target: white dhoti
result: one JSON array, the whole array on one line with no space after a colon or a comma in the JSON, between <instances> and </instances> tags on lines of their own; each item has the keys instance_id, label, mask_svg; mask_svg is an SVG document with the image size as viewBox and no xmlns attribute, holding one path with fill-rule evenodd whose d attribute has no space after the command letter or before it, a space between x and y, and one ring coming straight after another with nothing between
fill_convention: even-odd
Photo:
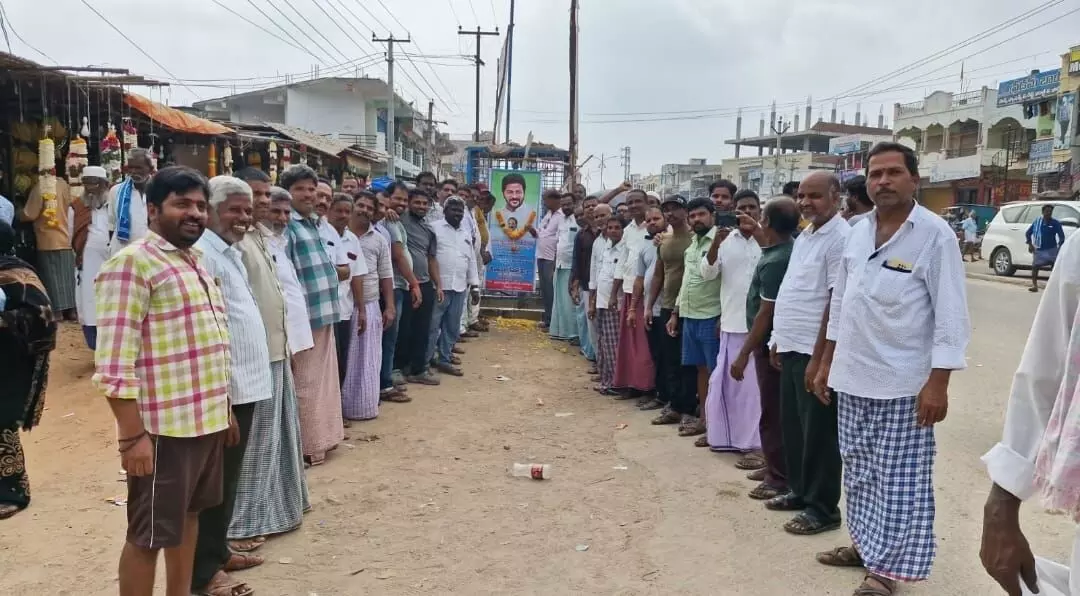
<instances>
[{"instance_id":1,"label":"white dhoti","mask_svg":"<svg viewBox=\"0 0 1080 596\"><path fill-rule=\"evenodd\" d=\"M1074 539L1070 563L1069 567L1041 557L1035 558L1037 576L1038 580L1039 596L1080 596L1080 527L1078 527ZM1022 593L1026 596L1033 596L1021 580ZM1077 576L1073 579L1072 572L1077 571Z\"/></svg>"}]
</instances>

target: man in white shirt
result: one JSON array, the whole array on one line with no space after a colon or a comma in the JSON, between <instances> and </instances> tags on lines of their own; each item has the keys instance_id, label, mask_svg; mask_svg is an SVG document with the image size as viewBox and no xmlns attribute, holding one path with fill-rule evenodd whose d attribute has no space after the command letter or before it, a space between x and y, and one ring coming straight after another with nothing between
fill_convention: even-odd
<instances>
[{"instance_id":1,"label":"man in white shirt","mask_svg":"<svg viewBox=\"0 0 1080 596\"><path fill-rule=\"evenodd\" d=\"M666 219L659 206L647 208L645 219L648 233L646 237L648 244L638 252L638 258L635 266L635 279L629 312L627 316L630 327L634 328L640 325L645 328L651 357L654 363L660 362L663 339L666 334L665 320L661 319L662 306L658 298L661 288L653 288L653 282L658 260L658 249L651 243L654 237L664 232L668 226ZM660 366L654 366L654 383L658 391L637 406L644 411L660 409L666 406L667 402L662 400L659 389L662 385ZM639 306L642 314L638 319ZM663 268L662 261L658 267Z\"/></svg>"},{"instance_id":2,"label":"man in white shirt","mask_svg":"<svg viewBox=\"0 0 1080 596\"><path fill-rule=\"evenodd\" d=\"M624 228L622 241L626 255L617 269L615 285L617 292L618 309L620 313L620 329L615 366L614 387L627 392L617 397L622 399L639 398L639 406L648 403L655 388L655 366L649 347L647 334L644 324L631 325L628 318L633 290L637 275L636 266L641 252L646 249L656 250L651 241L646 239L648 235L645 219L647 207L645 191L634 188L627 193L626 200L630 221ZM644 301L637 305L636 320L642 322L644 315Z\"/></svg>"},{"instance_id":3,"label":"man in white shirt","mask_svg":"<svg viewBox=\"0 0 1080 596\"><path fill-rule=\"evenodd\" d=\"M737 381L729 373L729 369L738 357L748 336L746 299L762 250L755 236L761 212L759 198L752 190L744 189L736 192L734 199L735 209L740 215L737 229L719 228L706 256L701 259L701 276L706 280L721 279L720 345L715 368L710 376L705 407L708 443L713 451L733 451L747 454L735 464L741 469L758 469L764 467L764 461L758 452L761 446L759 430L761 415L760 394L754 370L749 367L749 377Z\"/></svg>"},{"instance_id":4,"label":"man in white shirt","mask_svg":"<svg viewBox=\"0 0 1080 596\"><path fill-rule=\"evenodd\" d=\"M359 239L348 227L354 206L352 197L343 193L339 193L333 196L325 220L319 227L319 233L337 269L339 283L338 296L340 317L334 328L335 338L338 360L339 384L344 385L349 360L348 356L349 348L352 337L352 318L356 315L352 281L356 278L362 278L368 271ZM361 310L357 316L366 317L366 311Z\"/></svg>"},{"instance_id":5,"label":"man in white shirt","mask_svg":"<svg viewBox=\"0 0 1080 596\"><path fill-rule=\"evenodd\" d=\"M1080 353L1080 234L1073 234L1062 246L1033 321L1027 343L1012 383L1002 438L983 458L993 485L984 507L981 555L983 567L1007 593L1028 595L1036 592L1041 596L1074 596L1080 592L1080 532L1077 497L1080 493L1080 478L1077 474L1080 450L1077 444L1077 394ZM1020 526L1020 503L1038 495L1046 506L1065 513L1071 518L1074 534L1071 557L1065 565L1035 556Z\"/></svg>"},{"instance_id":6,"label":"man in white shirt","mask_svg":"<svg viewBox=\"0 0 1080 596\"><path fill-rule=\"evenodd\" d=\"M837 441L837 413L835 400L820 401L814 397L811 389L817 364L813 357L824 345L824 327L833 290L839 277L844 246L851 228L839 213L841 184L830 172L818 171L805 178L799 185L797 201L803 218L812 223L796 238L788 267L776 300L771 345L781 364L781 407L783 414L783 440L790 492L765 502L770 510L802 511L783 526L787 532L799 535L810 535L840 528L839 502L841 478L841 464Z\"/></svg>"},{"instance_id":7,"label":"man in white shirt","mask_svg":"<svg viewBox=\"0 0 1080 596\"><path fill-rule=\"evenodd\" d=\"M954 232L943 219L916 203L914 196L920 179L916 154L908 147L893 143L879 143L868 153L867 188L877 208L853 228L847 240L831 301L825 346L813 386L819 401L837 402L840 451L843 459L847 522L853 544L817 556L826 565L861 563L867 574L858 590L894 592L897 581L912 582L927 579L935 555L933 466L936 449L933 425L945 418L948 404L947 393L951 371L965 368L965 353L970 337L963 264Z\"/></svg>"},{"instance_id":8,"label":"man in white shirt","mask_svg":"<svg viewBox=\"0 0 1080 596\"><path fill-rule=\"evenodd\" d=\"M588 255L588 274L580 285L579 299L583 305L585 312L586 325L592 357L588 359L592 362L588 372L593 382L599 382L599 373L597 351L598 347L597 320L589 311L590 302L595 293L593 281L597 278L604 249L609 245L606 235L606 222L614 215L611 206L602 203L595 206L592 213L590 223L594 236Z\"/></svg>"},{"instance_id":9,"label":"man in white shirt","mask_svg":"<svg viewBox=\"0 0 1080 596\"><path fill-rule=\"evenodd\" d=\"M128 244L146 236L149 230L148 212L146 204L145 192L146 186L154 172L152 156L149 150L141 148L129 150L124 168L128 178L110 189L107 208L110 239L109 252L111 256Z\"/></svg>"},{"instance_id":10,"label":"man in white shirt","mask_svg":"<svg viewBox=\"0 0 1080 596\"><path fill-rule=\"evenodd\" d=\"M203 254L202 263L218 283L225 302L229 340L230 369L229 402L238 430L236 442L228 443L223 453L223 487L222 503L199 512L198 536L194 556L192 591L210 593L234 583L225 570L229 563L238 564L227 545L227 534L233 513L238 483L256 405L272 396L270 357L265 327L247 276L237 244L241 241L252 223L252 191L247 183L231 176L217 176L210 180L209 215L208 226L195 245ZM261 556L245 555L239 557L243 567L252 567L263 563Z\"/></svg>"},{"instance_id":11,"label":"man in white shirt","mask_svg":"<svg viewBox=\"0 0 1080 596\"><path fill-rule=\"evenodd\" d=\"M603 395L614 396L620 395L613 389L616 351L619 332L619 315L615 300L616 292L620 289L621 280L616 280L616 272L626 253L623 243L623 225L617 217L611 217L603 224L607 243L599 245L604 248L598 252L595 245L593 258L598 262L595 274L590 278L589 318L596 320L597 338L596 342L597 366L599 373L599 385L593 388Z\"/></svg>"},{"instance_id":12,"label":"man in white shirt","mask_svg":"<svg viewBox=\"0 0 1080 596\"><path fill-rule=\"evenodd\" d=\"M555 257L555 270L553 288L553 304L549 328L550 338L577 343L578 335L577 320L573 301L570 292L570 282L574 243L579 230L579 224L574 213L574 195L570 193L562 193L559 206L563 217L558 224Z\"/></svg>"},{"instance_id":13,"label":"man in white shirt","mask_svg":"<svg viewBox=\"0 0 1080 596\"><path fill-rule=\"evenodd\" d=\"M470 232L462 224L465 208L464 202L456 197L450 197L443 204L444 219L431 225L435 240L435 258L438 264L438 276L435 280L437 300L433 310L426 361L430 363L435 358L435 369L442 373L460 377L464 373L454 365L456 358L452 353L452 349L459 339L461 315L469 291L478 292L478 278L475 251Z\"/></svg>"}]
</instances>

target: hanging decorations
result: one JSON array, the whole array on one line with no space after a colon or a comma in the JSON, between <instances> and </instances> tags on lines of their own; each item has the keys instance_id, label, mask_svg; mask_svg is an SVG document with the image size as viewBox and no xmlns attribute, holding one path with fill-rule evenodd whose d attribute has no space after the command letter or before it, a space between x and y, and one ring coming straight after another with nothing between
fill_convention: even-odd
<instances>
[{"instance_id":1,"label":"hanging decorations","mask_svg":"<svg viewBox=\"0 0 1080 596\"><path fill-rule=\"evenodd\" d=\"M292 165L291 158L291 154L290 150L287 146L282 148L282 155L281 160L283 169L286 169Z\"/></svg>"},{"instance_id":2,"label":"hanging decorations","mask_svg":"<svg viewBox=\"0 0 1080 596\"><path fill-rule=\"evenodd\" d=\"M108 174L110 183L118 183L122 177L121 169L122 165L122 159L121 144L119 139L116 134L115 126L110 122L108 126L108 131L105 137L101 140L99 145L101 156L101 160L102 166Z\"/></svg>"},{"instance_id":3,"label":"hanging decorations","mask_svg":"<svg viewBox=\"0 0 1080 596\"><path fill-rule=\"evenodd\" d=\"M268 144L269 166L269 174L272 185L276 185L278 177L278 149L276 143L272 141Z\"/></svg>"},{"instance_id":4,"label":"hanging decorations","mask_svg":"<svg viewBox=\"0 0 1080 596\"><path fill-rule=\"evenodd\" d=\"M41 217L45 218L46 226L52 229L58 229L60 226L57 216L58 207L56 197L57 191L55 143L48 135L51 130L47 125L44 130L45 136L38 142L38 166L40 193L43 203Z\"/></svg>"},{"instance_id":5,"label":"hanging decorations","mask_svg":"<svg viewBox=\"0 0 1080 596\"><path fill-rule=\"evenodd\" d=\"M89 137L90 135L89 120L88 116L82 116L82 125L80 130L80 134L84 139Z\"/></svg>"},{"instance_id":6,"label":"hanging decorations","mask_svg":"<svg viewBox=\"0 0 1080 596\"><path fill-rule=\"evenodd\" d=\"M84 193L84 188L82 182L82 173L84 168L88 165L87 150L87 144L85 140L82 136L77 136L69 142L69 151L66 160L66 167L71 196L73 200L81 199Z\"/></svg>"},{"instance_id":7,"label":"hanging decorations","mask_svg":"<svg viewBox=\"0 0 1080 596\"><path fill-rule=\"evenodd\" d=\"M138 146L138 135L137 130L129 117L124 117L122 120L122 130L123 148L125 153Z\"/></svg>"},{"instance_id":8,"label":"hanging decorations","mask_svg":"<svg viewBox=\"0 0 1080 596\"><path fill-rule=\"evenodd\" d=\"M299 162L303 165L307 165L308 163L306 148L304 145L299 145L298 149L301 153L300 154L300 158Z\"/></svg>"},{"instance_id":9,"label":"hanging decorations","mask_svg":"<svg viewBox=\"0 0 1080 596\"><path fill-rule=\"evenodd\" d=\"M216 144L212 143L209 145L208 156L208 176L212 178L217 175L217 153Z\"/></svg>"},{"instance_id":10,"label":"hanging decorations","mask_svg":"<svg viewBox=\"0 0 1080 596\"><path fill-rule=\"evenodd\" d=\"M233 165L232 149L230 144L226 144L222 156L222 174L231 176L233 172L232 164Z\"/></svg>"}]
</instances>

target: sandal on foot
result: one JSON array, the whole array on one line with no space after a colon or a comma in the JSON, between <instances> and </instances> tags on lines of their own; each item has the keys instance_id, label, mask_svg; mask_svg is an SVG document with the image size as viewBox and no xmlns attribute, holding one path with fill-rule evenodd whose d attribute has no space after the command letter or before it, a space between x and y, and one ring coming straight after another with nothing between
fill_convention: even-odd
<instances>
[{"instance_id":1,"label":"sandal on foot","mask_svg":"<svg viewBox=\"0 0 1080 596\"><path fill-rule=\"evenodd\" d=\"M791 492L786 493L765 501L765 508L774 511L800 511L806 508L804 501Z\"/></svg>"},{"instance_id":2,"label":"sandal on foot","mask_svg":"<svg viewBox=\"0 0 1080 596\"><path fill-rule=\"evenodd\" d=\"M765 462L762 454L755 452L751 452L746 454L735 463L735 467L742 470L753 470L760 469L765 467Z\"/></svg>"},{"instance_id":3,"label":"sandal on foot","mask_svg":"<svg viewBox=\"0 0 1080 596\"><path fill-rule=\"evenodd\" d=\"M784 490L772 486L762 481L758 486L748 493L748 495L751 499L760 500L769 500L783 494Z\"/></svg>"},{"instance_id":4,"label":"sandal on foot","mask_svg":"<svg viewBox=\"0 0 1080 596\"><path fill-rule=\"evenodd\" d=\"M700 435L706 433L706 426L704 420L699 418L690 424L680 427L678 434L685 437Z\"/></svg>"},{"instance_id":5,"label":"sandal on foot","mask_svg":"<svg viewBox=\"0 0 1080 596\"><path fill-rule=\"evenodd\" d=\"M853 596L892 596L896 587L896 582L892 580L871 574L867 574L858 588L854 591Z\"/></svg>"},{"instance_id":6,"label":"sandal on foot","mask_svg":"<svg viewBox=\"0 0 1080 596\"><path fill-rule=\"evenodd\" d=\"M8 504L0 504L0 520L11 518L22 510L19 506L12 504Z\"/></svg>"},{"instance_id":7,"label":"sandal on foot","mask_svg":"<svg viewBox=\"0 0 1080 596\"><path fill-rule=\"evenodd\" d=\"M304 456L304 460L307 465L311 467L315 467L324 464L326 460L326 456L325 452L320 454Z\"/></svg>"},{"instance_id":8,"label":"sandal on foot","mask_svg":"<svg viewBox=\"0 0 1080 596\"><path fill-rule=\"evenodd\" d=\"M699 436L697 440L695 440L694 445L696 447L710 447L708 442L707 435L703 435Z\"/></svg>"},{"instance_id":9,"label":"sandal on foot","mask_svg":"<svg viewBox=\"0 0 1080 596\"><path fill-rule=\"evenodd\" d=\"M255 591L244 583L234 580L223 571L219 571L202 590L197 592L200 596L252 596Z\"/></svg>"},{"instance_id":10,"label":"sandal on foot","mask_svg":"<svg viewBox=\"0 0 1080 596\"><path fill-rule=\"evenodd\" d=\"M258 536L246 539L228 541L228 545L231 551L235 553L247 553L256 551L266 543L266 536Z\"/></svg>"},{"instance_id":11,"label":"sandal on foot","mask_svg":"<svg viewBox=\"0 0 1080 596\"><path fill-rule=\"evenodd\" d=\"M807 536L819 534L831 530L839 529L841 525L839 521L822 521L806 511L803 511L783 525L784 530L791 534L803 536Z\"/></svg>"},{"instance_id":12,"label":"sandal on foot","mask_svg":"<svg viewBox=\"0 0 1080 596\"><path fill-rule=\"evenodd\" d=\"M654 425L669 425L679 423L681 420L681 415L678 413L670 409L665 409L655 418L650 423Z\"/></svg>"},{"instance_id":13,"label":"sandal on foot","mask_svg":"<svg viewBox=\"0 0 1080 596\"><path fill-rule=\"evenodd\" d=\"M863 567L864 563L857 549L853 546L842 546L831 550L817 553L815 557L818 562L826 566L841 567Z\"/></svg>"},{"instance_id":14,"label":"sandal on foot","mask_svg":"<svg viewBox=\"0 0 1080 596\"><path fill-rule=\"evenodd\" d=\"M590 375L595 376L599 374L599 371L595 368L597 367L590 367L586 372L586 374Z\"/></svg>"},{"instance_id":15,"label":"sandal on foot","mask_svg":"<svg viewBox=\"0 0 1080 596\"><path fill-rule=\"evenodd\" d=\"M381 396L380 400L385 402L396 403L408 403L412 401L412 399L404 393L395 391L396 392L389 392Z\"/></svg>"},{"instance_id":16,"label":"sandal on foot","mask_svg":"<svg viewBox=\"0 0 1080 596\"><path fill-rule=\"evenodd\" d=\"M662 408L667 405L657 399L653 399L643 405L638 406L638 409L642 411L648 411L657 410Z\"/></svg>"},{"instance_id":17,"label":"sandal on foot","mask_svg":"<svg viewBox=\"0 0 1080 596\"><path fill-rule=\"evenodd\" d=\"M746 478L752 481L761 482L765 480L766 474L766 470L764 467L750 472L746 475Z\"/></svg>"},{"instance_id":18,"label":"sandal on foot","mask_svg":"<svg viewBox=\"0 0 1080 596\"><path fill-rule=\"evenodd\" d=\"M230 572L241 571L262 565L265 562L262 556L242 553L232 553L230 557L223 567L223 571Z\"/></svg>"}]
</instances>

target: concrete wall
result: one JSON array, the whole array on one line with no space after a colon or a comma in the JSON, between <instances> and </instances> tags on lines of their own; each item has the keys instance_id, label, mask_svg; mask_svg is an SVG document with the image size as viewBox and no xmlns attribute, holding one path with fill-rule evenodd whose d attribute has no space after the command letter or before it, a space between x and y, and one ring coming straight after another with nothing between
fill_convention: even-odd
<instances>
[{"instance_id":1,"label":"concrete wall","mask_svg":"<svg viewBox=\"0 0 1080 596\"><path fill-rule=\"evenodd\" d=\"M349 134L367 134L367 113L364 97L356 90L349 91L343 84L339 90L328 85L290 88L287 92L285 123L320 134L344 133Z\"/></svg>"}]
</instances>

